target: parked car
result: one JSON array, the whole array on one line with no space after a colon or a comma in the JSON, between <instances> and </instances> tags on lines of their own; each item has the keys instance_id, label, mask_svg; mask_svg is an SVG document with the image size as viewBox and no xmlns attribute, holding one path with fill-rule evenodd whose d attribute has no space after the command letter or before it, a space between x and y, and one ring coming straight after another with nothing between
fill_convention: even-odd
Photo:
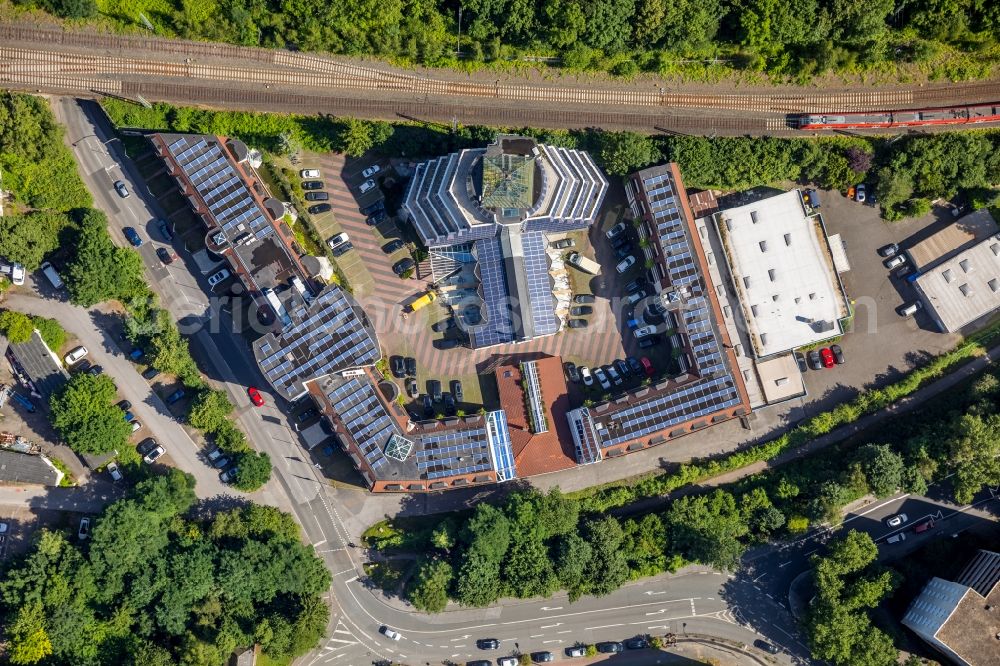
<instances>
[{"instance_id":1,"label":"parked car","mask_svg":"<svg viewBox=\"0 0 1000 666\"><path fill-rule=\"evenodd\" d=\"M444 392L442 395L445 414L448 416L453 416L456 414L457 408L456 402L454 396L449 392Z\"/></svg>"},{"instance_id":2,"label":"parked car","mask_svg":"<svg viewBox=\"0 0 1000 666\"><path fill-rule=\"evenodd\" d=\"M347 233L343 232L328 239L327 243L331 250L335 249L341 245L349 241L349 237Z\"/></svg>"},{"instance_id":3,"label":"parked car","mask_svg":"<svg viewBox=\"0 0 1000 666\"><path fill-rule=\"evenodd\" d=\"M324 191L314 191L312 192L306 192L304 195L304 199L307 201L329 201L329 194Z\"/></svg>"},{"instance_id":4,"label":"parked car","mask_svg":"<svg viewBox=\"0 0 1000 666\"><path fill-rule=\"evenodd\" d=\"M183 389L178 388L165 399L168 404L173 404L181 400L185 395L185 393Z\"/></svg>"},{"instance_id":5,"label":"parked car","mask_svg":"<svg viewBox=\"0 0 1000 666\"><path fill-rule=\"evenodd\" d=\"M213 463L220 459L224 456L224 452L219 448L215 448L207 453L208 462Z\"/></svg>"},{"instance_id":6,"label":"parked car","mask_svg":"<svg viewBox=\"0 0 1000 666\"><path fill-rule=\"evenodd\" d=\"M886 541L889 544L893 544L898 543L906 539L906 534L902 532L889 536Z\"/></svg>"},{"instance_id":7,"label":"parked car","mask_svg":"<svg viewBox=\"0 0 1000 666\"><path fill-rule=\"evenodd\" d=\"M406 273L414 269L415 268L415 264L412 258L407 257L395 263L392 268L395 274L401 277Z\"/></svg>"},{"instance_id":8,"label":"parked car","mask_svg":"<svg viewBox=\"0 0 1000 666\"><path fill-rule=\"evenodd\" d=\"M613 363L614 366L618 372L623 378L629 376L632 372L632 371L628 363L624 360L620 359L616 359Z\"/></svg>"},{"instance_id":9,"label":"parked car","mask_svg":"<svg viewBox=\"0 0 1000 666\"><path fill-rule=\"evenodd\" d=\"M841 347L835 344L830 346L830 350L833 355L835 363L839 365L845 363L845 357Z\"/></svg>"},{"instance_id":10,"label":"parked car","mask_svg":"<svg viewBox=\"0 0 1000 666\"><path fill-rule=\"evenodd\" d=\"M425 394L423 397L423 414L425 418L429 418L433 417L435 412L433 402L433 400L430 395Z\"/></svg>"},{"instance_id":11,"label":"parked car","mask_svg":"<svg viewBox=\"0 0 1000 666\"><path fill-rule=\"evenodd\" d=\"M143 349L137 347L132 350L129 354L129 358L134 362L138 362L145 354Z\"/></svg>"},{"instance_id":12,"label":"parked car","mask_svg":"<svg viewBox=\"0 0 1000 666\"><path fill-rule=\"evenodd\" d=\"M434 402L441 402L443 397L440 380L432 379L427 381L427 387L428 393L432 398Z\"/></svg>"},{"instance_id":13,"label":"parked car","mask_svg":"<svg viewBox=\"0 0 1000 666\"><path fill-rule=\"evenodd\" d=\"M636 260L635 256L630 255L617 264L616 268L617 272L621 274L624 273L635 264Z\"/></svg>"},{"instance_id":14,"label":"parked car","mask_svg":"<svg viewBox=\"0 0 1000 666\"><path fill-rule=\"evenodd\" d=\"M300 177L303 179L317 179L321 177L321 172L317 169L304 169L300 171Z\"/></svg>"},{"instance_id":15,"label":"parked car","mask_svg":"<svg viewBox=\"0 0 1000 666\"><path fill-rule=\"evenodd\" d=\"M639 339L638 345L640 349L647 349L661 343L661 338L657 335L650 335Z\"/></svg>"},{"instance_id":16,"label":"parked car","mask_svg":"<svg viewBox=\"0 0 1000 666\"><path fill-rule=\"evenodd\" d=\"M795 352L795 359L798 365L799 371L804 374L808 369L808 367L805 356L799 352Z\"/></svg>"},{"instance_id":17,"label":"parked car","mask_svg":"<svg viewBox=\"0 0 1000 666\"><path fill-rule=\"evenodd\" d=\"M311 206L307 209L310 214L319 214L331 211L332 209L330 204L323 203Z\"/></svg>"},{"instance_id":18,"label":"parked car","mask_svg":"<svg viewBox=\"0 0 1000 666\"><path fill-rule=\"evenodd\" d=\"M859 203L864 203L866 199L866 188L865 184L858 184L855 189L855 200Z\"/></svg>"},{"instance_id":19,"label":"parked car","mask_svg":"<svg viewBox=\"0 0 1000 666\"><path fill-rule=\"evenodd\" d=\"M917 300L899 307L897 311L900 316L906 317L910 317L916 314L923 306L921 301Z\"/></svg>"},{"instance_id":20,"label":"parked car","mask_svg":"<svg viewBox=\"0 0 1000 666\"><path fill-rule=\"evenodd\" d=\"M407 357L404 359L406 371L406 374L410 376L415 376L417 371L417 367L415 358L411 357Z\"/></svg>"},{"instance_id":21,"label":"parked car","mask_svg":"<svg viewBox=\"0 0 1000 666\"><path fill-rule=\"evenodd\" d=\"M609 240L621 235L626 229L626 224L623 222L619 222L606 232L606 236Z\"/></svg>"},{"instance_id":22,"label":"parked car","mask_svg":"<svg viewBox=\"0 0 1000 666\"><path fill-rule=\"evenodd\" d=\"M406 374L405 363L403 357L396 355L392 355L389 360L391 372L395 378L403 378Z\"/></svg>"},{"instance_id":23,"label":"parked car","mask_svg":"<svg viewBox=\"0 0 1000 666\"><path fill-rule=\"evenodd\" d=\"M818 350L813 349L807 352L807 356L810 367L814 370L818 370L822 369L823 365L822 360L820 354Z\"/></svg>"},{"instance_id":24,"label":"parked car","mask_svg":"<svg viewBox=\"0 0 1000 666\"><path fill-rule=\"evenodd\" d=\"M622 260L626 259L633 254L633 248L631 244L626 244L621 247L615 250L616 254L616 258Z\"/></svg>"},{"instance_id":25,"label":"parked car","mask_svg":"<svg viewBox=\"0 0 1000 666\"><path fill-rule=\"evenodd\" d=\"M569 311L570 315L575 316L587 316L593 314L593 308L590 306L572 306Z\"/></svg>"},{"instance_id":26,"label":"parked car","mask_svg":"<svg viewBox=\"0 0 1000 666\"><path fill-rule=\"evenodd\" d=\"M369 178L375 174L380 172L380 166L377 164L373 164L367 168L362 171L362 177Z\"/></svg>"},{"instance_id":27,"label":"parked car","mask_svg":"<svg viewBox=\"0 0 1000 666\"><path fill-rule=\"evenodd\" d=\"M456 322L453 317L449 317L445 319L435 322L432 326L432 331L437 332L443 332L451 329L456 326Z\"/></svg>"},{"instance_id":28,"label":"parked car","mask_svg":"<svg viewBox=\"0 0 1000 666\"><path fill-rule=\"evenodd\" d=\"M624 652L624 647L621 642L611 641L606 642L601 642L596 644L597 652L604 654L612 654Z\"/></svg>"},{"instance_id":29,"label":"parked car","mask_svg":"<svg viewBox=\"0 0 1000 666\"><path fill-rule=\"evenodd\" d=\"M581 379L580 373L576 365L570 362L565 362L564 367L565 373L568 380L574 383L580 383Z\"/></svg>"},{"instance_id":30,"label":"parked car","mask_svg":"<svg viewBox=\"0 0 1000 666\"><path fill-rule=\"evenodd\" d=\"M497 666L519 666L519 660L514 657L502 657L497 660Z\"/></svg>"},{"instance_id":31,"label":"parked car","mask_svg":"<svg viewBox=\"0 0 1000 666\"><path fill-rule=\"evenodd\" d=\"M376 226L382 222L387 219L387 213L383 210L379 210L374 213L370 215L366 218L366 224L369 226Z\"/></svg>"},{"instance_id":32,"label":"parked car","mask_svg":"<svg viewBox=\"0 0 1000 666\"><path fill-rule=\"evenodd\" d=\"M70 366L81 360L88 355L88 350L82 346L78 346L72 350L64 357L65 365Z\"/></svg>"},{"instance_id":33,"label":"parked car","mask_svg":"<svg viewBox=\"0 0 1000 666\"><path fill-rule=\"evenodd\" d=\"M902 255L895 255L883 262L884 266L888 269L893 269L901 266L906 263L906 258Z\"/></svg>"},{"instance_id":34,"label":"parked car","mask_svg":"<svg viewBox=\"0 0 1000 666\"><path fill-rule=\"evenodd\" d=\"M378 631L388 638L394 641L399 641L401 638L401 634L398 632L388 627L383 625Z\"/></svg>"},{"instance_id":35,"label":"parked car","mask_svg":"<svg viewBox=\"0 0 1000 666\"><path fill-rule=\"evenodd\" d=\"M626 293L632 293L641 290L645 287L646 283L645 277L640 277L634 280L633 280L626 285Z\"/></svg>"},{"instance_id":36,"label":"parked car","mask_svg":"<svg viewBox=\"0 0 1000 666\"><path fill-rule=\"evenodd\" d=\"M123 476L121 472L119 467L115 461L112 461L107 464L106 469L110 475L113 481L117 482L122 480Z\"/></svg>"},{"instance_id":37,"label":"parked car","mask_svg":"<svg viewBox=\"0 0 1000 666\"><path fill-rule=\"evenodd\" d=\"M614 385L621 385L624 381L622 376L621 376L613 365L607 365L602 367Z\"/></svg>"},{"instance_id":38,"label":"parked car","mask_svg":"<svg viewBox=\"0 0 1000 666\"><path fill-rule=\"evenodd\" d=\"M163 264L167 265L172 263L174 259L174 255L165 247L158 247L156 250L156 254L157 256Z\"/></svg>"},{"instance_id":39,"label":"parked car","mask_svg":"<svg viewBox=\"0 0 1000 666\"><path fill-rule=\"evenodd\" d=\"M169 242L173 240L173 232L168 221L164 219L158 219L157 224L158 230L161 236L165 241Z\"/></svg>"},{"instance_id":40,"label":"parked car","mask_svg":"<svg viewBox=\"0 0 1000 666\"><path fill-rule=\"evenodd\" d=\"M157 445L156 447L151 450L143 457L143 461L149 464L153 463L165 453L165 449L161 446Z\"/></svg>"},{"instance_id":41,"label":"parked car","mask_svg":"<svg viewBox=\"0 0 1000 666\"><path fill-rule=\"evenodd\" d=\"M648 336L654 334L656 330L656 326L648 325L637 328L633 331L636 338L640 338Z\"/></svg>"},{"instance_id":42,"label":"parked car","mask_svg":"<svg viewBox=\"0 0 1000 666\"><path fill-rule=\"evenodd\" d=\"M639 360L634 357L629 356L625 360L629 367L632 374L640 375L644 373L644 366Z\"/></svg>"},{"instance_id":43,"label":"parked car","mask_svg":"<svg viewBox=\"0 0 1000 666\"><path fill-rule=\"evenodd\" d=\"M918 534L926 531L934 527L935 523L933 519L929 519L921 523L916 526L913 531Z\"/></svg>"},{"instance_id":44,"label":"parked car","mask_svg":"<svg viewBox=\"0 0 1000 666\"><path fill-rule=\"evenodd\" d=\"M895 243L890 243L890 244L883 246L877 250L878 255L882 257L886 258L894 256L899 253L899 246Z\"/></svg>"},{"instance_id":45,"label":"parked car","mask_svg":"<svg viewBox=\"0 0 1000 666\"><path fill-rule=\"evenodd\" d=\"M263 397L257 388L251 386L247 388L248 396L253 404L259 407L264 405L264 399Z\"/></svg>"},{"instance_id":46,"label":"parked car","mask_svg":"<svg viewBox=\"0 0 1000 666\"><path fill-rule=\"evenodd\" d=\"M459 346L459 341L455 339L441 339L434 342L434 348L441 350L449 350Z\"/></svg>"},{"instance_id":47,"label":"parked car","mask_svg":"<svg viewBox=\"0 0 1000 666\"><path fill-rule=\"evenodd\" d=\"M405 242L401 239L395 239L385 244L382 248L382 251L387 254L391 254L405 247Z\"/></svg>"},{"instance_id":48,"label":"parked car","mask_svg":"<svg viewBox=\"0 0 1000 666\"><path fill-rule=\"evenodd\" d=\"M556 249L565 249L575 247L575 240L568 238L564 238L551 242L550 246Z\"/></svg>"},{"instance_id":49,"label":"parked car","mask_svg":"<svg viewBox=\"0 0 1000 666\"><path fill-rule=\"evenodd\" d=\"M649 642L643 637L634 637L624 641L624 645L626 649L645 649L649 647Z\"/></svg>"},{"instance_id":50,"label":"parked car","mask_svg":"<svg viewBox=\"0 0 1000 666\"><path fill-rule=\"evenodd\" d=\"M419 395L419 389L415 379L411 377L406 380L406 387L407 395L412 399L416 399Z\"/></svg>"},{"instance_id":51,"label":"parked car","mask_svg":"<svg viewBox=\"0 0 1000 666\"><path fill-rule=\"evenodd\" d=\"M130 432L134 434L136 432L142 428L142 423L136 420L132 420L130 427Z\"/></svg>"},{"instance_id":52,"label":"parked car","mask_svg":"<svg viewBox=\"0 0 1000 666\"><path fill-rule=\"evenodd\" d=\"M642 289L629 293L626 298L626 302L631 305L634 305L641 300L647 297L647 292L643 289Z\"/></svg>"},{"instance_id":53,"label":"parked car","mask_svg":"<svg viewBox=\"0 0 1000 666\"><path fill-rule=\"evenodd\" d=\"M223 268L209 277L208 280L209 287L213 287L225 280L231 275L229 269Z\"/></svg>"},{"instance_id":54,"label":"parked car","mask_svg":"<svg viewBox=\"0 0 1000 666\"><path fill-rule=\"evenodd\" d=\"M546 651L537 652L531 653L531 658L532 662L537 663L548 663L554 661L554 655L550 652Z\"/></svg>"},{"instance_id":55,"label":"parked car","mask_svg":"<svg viewBox=\"0 0 1000 666\"><path fill-rule=\"evenodd\" d=\"M594 295L588 294L579 294L573 297L573 302L579 304L591 304L595 303L596 299Z\"/></svg>"},{"instance_id":56,"label":"parked car","mask_svg":"<svg viewBox=\"0 0 1000 666\"><path fill-rule=\"evenodd\" d=\"M222 471L219 476L221 482L227 484L228 484L234 481L238 472L238 467L235 466L228 469Z\"/></svg>"},{"instance_id":57,"label":"parked car","mask_svg":"<svg viewBox=\"0 0 1000 666\"><path fill-rule=\"evenodd\" d=\"M449 383L453 394L456 401L460 402L464 401L464 392L462 384L460 380L453 380Z\"/></svg>"},{"instance_id":58,"label":"parked car","mask_svg":"<svg viewBox=\"0 0 1000 666\"><path fill-rule=\"evenodd\" d=\"M124 412L128 412L132 407L132 403L126 399L124 399L115 404Z\"/></svg>"},{"instance_id":59,"label":"parked car","mask_svg":"<svg viewBox=\"0 0 1000 666\"><path fill-rule=\"evenodd\" d=\"M379 211L384 211L384 200L381 199L360 209L361 214L366 215L370 215Z\"/></svg>"},{"instance_id":60,"label":"parked car","mask_svg":"<svg viewBox=\"0 0 1000 666\"><path fill-rule=\"evenodd\" d=\"M611 241L612 248L617 251L627 246L630 246L630 242L627 236L622 235Z\"/></svg>"},{"instance_id":61,"label":"parked car","mask_svg":"<svg viewBox=\"0 0 1000 666\"><path fill-rule=\"evenodd\" d=\"M825 347L820 350L820 354L823 366L828 369L834 367L835 363L834 355L830 349Z\"/></svg>"},{"instance_id":62,"label":"parked car","mask_svg":"<svg viewBox=\"0 0 1000 666\"><path fill-rule=\"evenodd\" d=\"M576 646L572 647L566 648L564 652L567 657L582 657L586 656L586 648L582 646Z\"/></svg>"},{"instance_id":63,"label":"parked car","mask_svg":"<svg viewBox=\"0 0 1000 666\"><path fill-rule=\"evenodd\" d=\"M585 386L591 386L594 382L594 378L590 370L587 366L583 366L579 368L579 370L581 379Z\"/></svg>"},{"instance_id":64,"label":"parked car","mask_svg":"<svg viewBox=\"0 0 1000 666\"><path fill-rule=\"evenodd\" d=\"M647 377L651 377L655 374L655 370L653 365L651 361L648 357L643 357L639 360L643 367L645 373Z\"/></svg>"},{"instance_id":65,"label":"parked car","mask_svg":"<svg viewBox=\"0 0 1000 666\"><path fill-rule=\"evenodd\" d=\"M587 328L588 324L587 320L583 319L570 319L567 323L567 327L574 329Z\"/></svg>"},{"instance_id":66,"label":"parked car","mask_svg":"<svg viewBox=\"0 0 1000 666\"><path fill-rule=\"evenodd\" d=\"M608 390L611 388L611 383L606 374L602 368L595 368L593 371L594 376L600 384L603 389Z\"/></svg>"},{"instance_id":67,"label":"parked car","mask_svg":"<svg viewBox=\"0 0 1000 666\"><path fill-rule=\"evenodd\" d=\"M466 662L465 666L493 666L493 663L489 660L473 660Z\"/></svg>"},{"instance_id":68,"label":"parked car","mask_svg":"<svg viewBox=\"0 0 1000 666\"><path fill-rule=\"evenodd\" d=\"M150 437L145 439L136 446L137 451L140 455L144 455L155 448L158 444L156 440Z\"/></svg>"},{"instance_id":69,"label":"parked car","mask_svg":"<svg viewBox=\"0 0 1000 666\"><path fill-rule=\"evenodd\" d=\"M332 251L333 257L339 257L345 254L349 251L353 249L353 245L351 242L347 242L340 245Z\"/></svg>"},{"instance_id":70,"label":"parked car","mask_svg":"<svg viewBox=\"0 0 1000 666\"><path fill-rule=\"evenodd\" d=\"M159 372L160 371L150 365L142 374L142 377L147 380L151 380L158 376Z\"/></svg>"},{"instance_id":71,"label":"parked car","mask_svg":"<svg viewBox=\"0 0 1000 666\"><path fill-rule=\"evenodd\" d=\"M90 534L90 517L83 517L80 521L78 531L78 539L83 540L89 538Z\"/></svg>"},{"instance_id":72,"label":"parked car","mask_svg":"<svg viewBox=\"0 0 1000 666\"><path fill-rule=\"evenodd\" d=\"M212 466L217 469L222 469L229 465L230 461L228 457L222 456L213 461L212 462Z\"/></svg>"},{"instance_id":73,"label":"parked car","mask_svg":"<svg viewBox=\"0 0 1000 666\"><path fill-rule=\"evenodd\" d=\"M324 181L312 181L306 181L301 184L303 190L320 190L324 189L325 185Z\"/></svg>"},{"instance_id":74,"label":"parked car","mask_svg":"<svg viewBox=\"0 0 1000 666\"><path fill-rule=\"evenodd\" d=\"M754 646L758 648L771 654L778 654L780 648L764 640L759 639L754 642Z\"/></svg>"},{"instance_id":75,"label":"parked car","mask_svg":"<svg viewBox=\"0 0 1000 666\"><path fill-rule=\"evenodd\" d=\"M899 527L908 522L908 518L907 514L903 513L899 513L887 519L886 524L890 527L894 528Z\"/></svg>"},{"instance_id":76,"label":"parked car","mask_svg":"<svg viewBox=\"0 0 1000 666\"><path fill-rule=\"evenodd\" d=\"M122 198L129 198L130 194L124 182L120 180L115 181L113 185L118 194Z\"/></svg>"},{"instance_id":77,"label":"parked car","mask_svg":"<svg viewBox=\"0 0 1000 666\"><path fill-rule=\"evenodd\" d=\"M368 179L360 185L359 190L360 193L363 194L375 188L376 185L374 180Z\"/></svg>"},{"instance_id":78,"label":"parked car","mask_svg":"<svg viewBox=\"0 0 1000 666\"><path fill-rule=\"evenodd\" d=\"M87 373L93 376L98 376L104 373L104 369L100 364L90 366L87 370Z\"/></svg>"}]
</instances>

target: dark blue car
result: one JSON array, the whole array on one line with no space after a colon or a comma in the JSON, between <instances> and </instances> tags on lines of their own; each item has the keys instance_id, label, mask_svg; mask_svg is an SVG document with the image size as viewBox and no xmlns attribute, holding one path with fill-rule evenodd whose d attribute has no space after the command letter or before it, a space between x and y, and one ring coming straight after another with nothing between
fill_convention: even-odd
<instances>
[{"instance_id":1,"label":"dark blue car","mask_svg":"<svg viewBox=\"0 0 1000 666\"><path fill-rule=\"evenodd\" d=\"M135 229L131 227L123 227L123 233L127 240L135 247L140 247L142 244L142 240L139 235Z\"/></svg>"}]
</instances>

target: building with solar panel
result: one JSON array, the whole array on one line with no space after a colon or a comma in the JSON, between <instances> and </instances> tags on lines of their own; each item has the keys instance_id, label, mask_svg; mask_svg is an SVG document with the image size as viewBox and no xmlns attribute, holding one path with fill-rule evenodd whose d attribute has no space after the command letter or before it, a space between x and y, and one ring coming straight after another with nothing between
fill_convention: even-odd
<instances>
[{"instance_id":1,"label":"building with solar panel","mask_svg":"<svg viewBox=\"0 0 1000 666\"><path fill-rule=\"evenodd\" d=\"M547 235L587 229L596 219L609 184L588 154L581 151L537 144L533 139L502 134L486 148L464 150L417 165L403 204L403 210L430 251L434 282L439 283L464 270L473 276L474 286L448 296L455 311L463 313L463 325L475 349L554 334L563 326L552 293Z\"/></svg>"},{"instance_id":2,"label":"building with solar panel","mask_svg":"<svg viewBox=\"0 0 1000 666\"><path fill-rule=\"evenodd\" d=\"M309 273L300 260L302 252L296 245L293 233L284 220L287 210L283 203L270 195L251 164L252 153L242 141L211 135L155 133L147 136L193 210L206 227L206 246L212 253L225 259L234 274L239 277L251 297L267 308L265 291L286 288L291 278L307 279Z\"/></svg>"},{"instance_id":3,"label":"building with solar panel","mask_svg":"<svg viewBox=\"0 0 1000 666\"><path fill-rule=\"evenodd\" d=\"M336 439L363 477L372 492L425 492L507 481L517 477L506 413L500 410L468 416L418 422L411 421L404 409L392 399L393 391L372 368L335 373L307 385L310 394L325 416L331 422Z\"/></svg>"},{"instance_id":4,"label":"building with solar panel","mask_svg":"<svg viewBox=\"0 0 1000 666\"><path fill-rule=\"evenodd\" d=\"M676 163L644 169L627 178L626 193L635 219L640 220L639 237L649 241L644 248L645 258L653 262L652 279L671 333L669 340L680 367L680 374L593 406L574 409L567 414L578 463L583 464L644 449L733 418L750 414L750 402L727 329L719 324L724 320L716 292L707 269L707 259Z\"/></svg>"}]
</instances>

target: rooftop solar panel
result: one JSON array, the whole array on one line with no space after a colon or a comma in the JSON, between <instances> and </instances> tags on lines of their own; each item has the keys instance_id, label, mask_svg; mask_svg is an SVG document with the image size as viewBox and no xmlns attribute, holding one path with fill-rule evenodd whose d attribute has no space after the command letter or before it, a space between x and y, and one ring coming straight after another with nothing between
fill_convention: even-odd
<instances>
[{"instance_id":1,"label":"rooftop solar panel","mask_svg":"<svg viewBox=\"0 0 1000 666\"><path fill-rule=\"evenodd\" d=\"M556 304L552 292L552 282L549 272L549 261L546 253L547 241L542 233L522 234L523 264L534 333L538 336L553 334L559 330L560 323L555 311Z\"/></svg>"}]
</instances>

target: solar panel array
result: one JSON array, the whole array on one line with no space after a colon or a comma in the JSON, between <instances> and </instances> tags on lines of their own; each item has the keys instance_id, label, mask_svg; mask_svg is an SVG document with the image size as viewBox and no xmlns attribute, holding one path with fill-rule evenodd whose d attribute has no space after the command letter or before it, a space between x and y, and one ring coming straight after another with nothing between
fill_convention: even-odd
<instances>
[{"instance_id":1,"label":"solar panel array","mask_svg":"<svg viewBox=\"0 0 1000 666\"><path fill-rule=\"evenodd\" d=\"M223 231L229 241L245 233L251 233L258 241L274 233L274 228L268 217L253 197L245 181L238 172L224 146L213 137L200 135L184 135L171 140L168 145L169 152L205 203L215 222ZM166 135L168 141L173 135Z\"/></svg>"},{"instance_id":2,"label":"solar panel array","mask_svg":"<svg viewBox=\"0 0 1000 666\"><path fill-rule=\"evenodd\" d=\"M516 477L516 469L511 439L505 411L497 410L486 414L487 433L498 482L506 481Z\"/></svg>"},{"instance_id":3,"label":"solar panel array","mask_svg":"<svg viewBox=\"0 0 1000 666\"><path fill-rule=\"evenodd\" d=\"M509 296L506 283L503 257L498 237L476 241L474 249L478 262L478 268L482 294L486 312L484 324L470 329L471 345L476 348L508 343L514 341L514 328L509 309Z\"/></svg>"},{"instance_id":4,"label":"solar panel array","mask_svg":"<svg viewBox=\"0 0 1000 666\"><path fill-rule=\"evenodd\" d=\"M567 412L567 418L574 437L575 457L578 464L589 464L601 460L601 454L599 444L595 432L593 420L588 408L581 408Z\"/></svg>"},{"instance_id":5,"label":"solar panel array","mask_svg":"<svg viewBox=\"0 0 1000 666\"><path fill-rule=\"evenodd\" d=\"M638 401L602 420L604 427L598 429L603 446L607 447L635 440L685 422L740 404L741 399L732 377L727 375L717 378L701 381L669 393L656 395L651 399Z\"/></svg>"},{"instance_id":6,"label":"solar panel array","mask_svg":"<svg viewBox=\"0 0 1000 666\"><path fill-rule=\"evenodd\" d=\"M537 365L533 360L522 363L521 369L523 373L524 386L532 421L534 426L532 432L536 434L547 432L548 428L547 420L542 401L542 395L538 373Z\"/></svg>"},{"instance_id":7,"label":"solar panel array","mask_svg":"<svg viewBox=\"0 0 1000 666\"><path fill-rule=\"evenodd\" d=\"M374 385L363 376L349 379L328 393L327 396L335 412L356 443L373 472L387 462L383 452L383 443L387 443L390 437L397 434L396 425L377 398Z\"/></svg>"},{"instance_id":8,"label":"solar panel array","mask_svg":"<svg viewBox=\"0 0 1000 666\"><path fill-rule=\"evenodd\" d=\"M522 234L523 265L534 334L540 336L557 333L560 323L555 311L556 301L552 293L552 280L549 274L549 261L546 252L547 242L544 234L538 232ZM522 301L522 311L524 295L519 295Z\"/></svg>"},{"instance_id":9,"label":"solar panel array","mask_svg":"<svg viewBox=\"0 0 1000 666\"><path fill-rule=\"evenodd\" d=\"M254 346L258 364L274 388L282 392L286 398L293 398L302 392L302 383L338 370L374 364L382 355L369 327L362 321L344 292L339 287L332 285L326 288L309 305L301 304L289 313L293 320L292 324L257 341Z\"/></svg>"},{"instance_id":10,"label":"solar panel array","mask_svg":"<svg viewBox=\"0 0 1000 666\"><path fill-rule=\"evenodd\" d=\"M485 427L471 429L449 430L440 433L421 435L419 439L422 447L416 454L417 468L428 480L478 472L492 469L487 432Z\"/></svg>"}]
</instances>

